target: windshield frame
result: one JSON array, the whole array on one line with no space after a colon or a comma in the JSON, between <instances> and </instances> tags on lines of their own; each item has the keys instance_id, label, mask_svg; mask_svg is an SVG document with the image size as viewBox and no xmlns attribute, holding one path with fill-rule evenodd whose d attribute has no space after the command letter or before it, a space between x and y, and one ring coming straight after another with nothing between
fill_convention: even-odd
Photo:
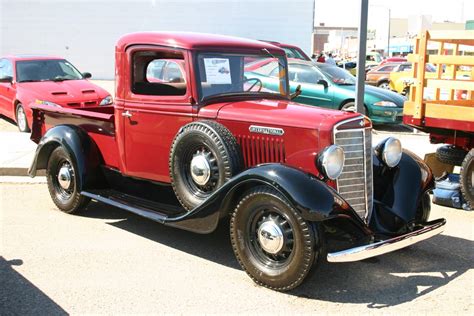
<instances>
[{"instance_id":1,"label":"windshield frame","mask_svg":"<svg viewBox=\"0 0 474 316\"><path fill-rule=\"evenodd\" d=\"M246 50L240 50L236 49L231 51L227 51L206 49L207 50L198 50L193 52L193 57L192 59L194 71L193 78L196 88L195 90L197 95L197 103L201 105L205 105L212 103L221 98L234 100L261 99L271 99L290 100L290 88L288 78L288 62L285 54L269 53L264 51ZM272 58L274 57L278 59L278 64L282 65L284 69L284 86L285 94L278 93L277 91L271 92L262 92L250 91L234 92L230 91L227 93L222 93L205 96L203 96L202 87L202 83L200 79L199 58L203 55L221 56L224 58L227 56L240 56L260 58Z\"/></svg>"},{"instance_id":2,"label":"windshield frame","mask_svg":"<svg viewBox=\"0 0 474 316\"><path fill-rule=\"evenodd\" d=\"M63 79L66 80L83 80L85 79L83 73L78 70L72 63L65 59L57 58L53 58L49 59L32 59L16 60L15 63L15 70L16 82L20 83L37 82L50 82L48 81L55 82L54 78L50 79L36 80L31 81L29 80L20 80L20 77L18 71L18 63L37 62L46 61L50 62L51 61L64 62L68 64L72 67L72 69L76 71L79 75L79 78L73 79Z\"/></svg>"}]
</instances>

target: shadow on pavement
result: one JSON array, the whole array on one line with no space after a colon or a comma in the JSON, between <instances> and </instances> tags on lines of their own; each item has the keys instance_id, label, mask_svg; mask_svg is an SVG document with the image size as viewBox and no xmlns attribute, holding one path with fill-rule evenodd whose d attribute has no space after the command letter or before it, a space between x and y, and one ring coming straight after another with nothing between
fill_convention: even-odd
<instances>
[{"instance_id":1,"label":"shadow on pavement","mask_svg":"<svg viewBox=\"0 0 474 316\"><path fill-rule=\"evenodd\" d=\"M374 132L391 133L413 133L414 129L412 127L405 125L401 124L397 125L393 124L395 125L375 125L373 126Z\"/></svg>"},{"instance_id":2,"label":"shadow on pavement","mask_svg":"<svg viewBox=\"0 0 474 316\"><path fill-rule=\"evenodd\" d=\"M50 298L11 267L15 265L22 265L24 261L17 259L7 261L0 255L0 315L67 315L67 312L58 305Z\"/></svg>"},{"instance_id":3,"label":"shadow on pavement","mask_svg":"<svg viewBox=\"0 0 474 316\"><path fill-rule=\"evenodd\" d=\"M474 267L474 241L445 235L439 235L430 239L404 249L378 257L369 259L361 262L330 264L322 260L303 284L288 294L306 298L341 303L367 304L368 308L382 308L396 305L411 301L445 285ZM165 226L112 207L98 203L92 203L82 216L105 219L118 219L108 224L159 243L228 267L241 270L231 248L228 222L221 222L216 231L207 235L201 235Z\"/></svg>"}]
</instances>

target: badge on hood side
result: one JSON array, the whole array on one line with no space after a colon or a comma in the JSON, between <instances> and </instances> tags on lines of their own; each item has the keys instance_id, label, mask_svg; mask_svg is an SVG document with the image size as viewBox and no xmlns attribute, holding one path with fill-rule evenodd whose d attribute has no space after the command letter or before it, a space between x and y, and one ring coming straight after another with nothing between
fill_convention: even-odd
<instances>
[{"instance_id":1,"label":"badge on hood side","mask_svg":"<svg viewBox=\"0 0 474 316\"><path fill-rule=\"evenodd\" d=\"M249 127L249 131L252 133L256 133L269 135L273 135L280 136L284 135L284 130L280 128L276 128L263 126L252 125Z\"/></svg>"}]
</instances>

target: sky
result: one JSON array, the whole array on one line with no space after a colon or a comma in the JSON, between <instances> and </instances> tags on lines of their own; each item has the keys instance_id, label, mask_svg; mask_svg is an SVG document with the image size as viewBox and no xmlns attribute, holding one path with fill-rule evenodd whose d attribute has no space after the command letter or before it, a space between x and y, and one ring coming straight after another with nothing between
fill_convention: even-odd
<instances>
[{"instance_id":1,"label":"sky","mask_svg":"<svg viewBox=\"0 0 474 316\"><path fill-rule=\"evenodd\" d=\"M432 22L442 22L448 20L452 22L465 22L465 20L474 20L474 0L447 0L449 1L433 0L369 0L369 24L375 20L380 19L387 19L388 15L388 9L390 9L392 18L408 18L409 16L432 15ZM360 0L339 0L335 1L319 0L315 0L315 24L316 26L323 22L328 26L357 27L359 22Z\"/></svg>"}]
</instances>

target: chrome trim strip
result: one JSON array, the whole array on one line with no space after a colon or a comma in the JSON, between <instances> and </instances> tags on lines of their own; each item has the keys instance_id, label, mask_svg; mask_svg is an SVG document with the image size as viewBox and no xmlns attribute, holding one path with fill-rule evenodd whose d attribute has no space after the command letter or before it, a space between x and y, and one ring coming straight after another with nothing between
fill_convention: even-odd
<instances>
[{"instance_id":1,"label":"chrome trim strip","mask_svg":"<svg viewBox=\"0 0 474 316\"><path fill-rule=\"evenodd\" d=\"M444 231L445 219L440 219L431 222L431 224L413 232L386 240L337 252L327 254L327 262L350 262L362 260L372 257L377 256L403 248L436 235Z\"/></svg>"}]
</instances>

